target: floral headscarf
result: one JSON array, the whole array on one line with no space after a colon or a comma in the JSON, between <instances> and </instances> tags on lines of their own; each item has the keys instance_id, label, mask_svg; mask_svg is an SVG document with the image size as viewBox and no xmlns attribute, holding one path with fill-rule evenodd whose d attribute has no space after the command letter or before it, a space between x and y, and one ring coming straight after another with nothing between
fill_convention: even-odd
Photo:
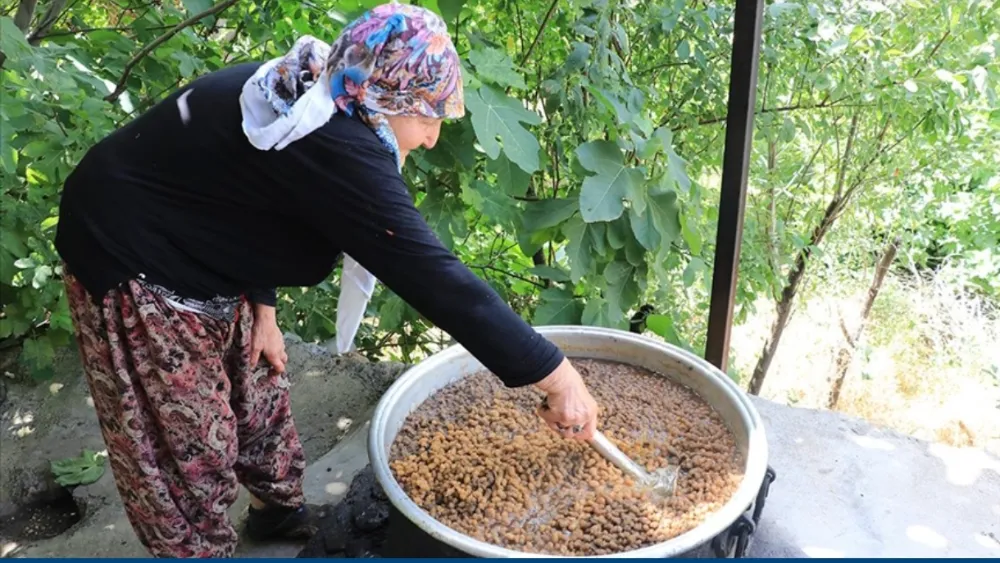
<instances>
[{"instance_id":1,"label":"floral headscarf","mask_svg":"<svg viewBox=\"0 0 1000 563\"><path fill-rule=\"evenodd\" d=\"M347 26L331 47L310 36L301 37L288 53L250 81L269 103L278 120L291 116L300 100L317 86L328 87L333 106L332 110L352 115L356 111L398 158L398 146L385 118L388 114L456 119L464 116L464 106L460 60L442 19L432 11L417 6L393 3L375 7Z\"/></svg>"}]
</instances>

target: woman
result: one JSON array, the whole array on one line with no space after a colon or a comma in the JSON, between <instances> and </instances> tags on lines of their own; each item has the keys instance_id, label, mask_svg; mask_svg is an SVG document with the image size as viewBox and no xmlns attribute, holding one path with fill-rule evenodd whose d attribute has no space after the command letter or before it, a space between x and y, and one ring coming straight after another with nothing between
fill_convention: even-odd
<instances>
[{"instance_id":1,"label":"woman","mask_svg":"<svg viewBox=\"0 0 1000 563\"><path fill-rule=\"evenodd\" d=\"M300 537L311 532L301 486L305 460L289 408L283 339L275 320L275 287L315 285L328 277L341 253L351 257L443 330L451 334L509 387L534 385L547 395L541 417L567 438L588 439L595 428L597 407L577 372L558 349L525 324L499 297L440 244L415 208L399 171L410 150L435 145L442 120L464 115L459 60L442 20L430 11L394 3L377 7L347 27L331 47L305 36L281 59L223 69L194 81L91 149L65 185L56 245L65 262L66 288L91 390L116 482L132 525L149 552L160 557L224 557L232 555L238 537L226 515L242 484L253 494L247 532L256 539ZM261 357L272 369L255 369Z\"/></svg>"}]
</instances>

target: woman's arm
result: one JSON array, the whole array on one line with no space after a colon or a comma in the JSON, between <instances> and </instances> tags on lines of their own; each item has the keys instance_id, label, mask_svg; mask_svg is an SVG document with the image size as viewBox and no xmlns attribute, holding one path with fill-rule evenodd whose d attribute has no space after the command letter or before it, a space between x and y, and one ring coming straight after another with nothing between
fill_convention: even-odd
<instances>
[{"instance_id":1,"label":"woman's arm","mask_svg":"<svg viewBox=\"0 0 1000 563\"><path fill-rule=\"evenodd\" d=\"M288 357L285 349L284 338L277 324L275 307L258 303L255 303L252 308L254 317L251 334L251 353L250 364L254 369L262 355L271 366L271 375L277 375L284 372Z\"/></svg>"},{"instance_id":2,"label":"woman's arm","mask_svg":"<svg viewBox=\"0 0 1000 563\"><path fill-rule=\"evenodd\" d=\"M571 438L588 439L595 428L597 407L580 376L557 347L538 333L514 312L487 283L478 277L439 241L413 203L411 195L387 152L379 147L363 144L327 149L338 157L335 161L314 146L304 142L298 150L302 166L317 172L329 166L326 185L303 186L301 208L310 224L438 327L451 335L510 388L533 384L548 395L548 409L539 413L553 428Z\"/></svg>"},{"instance_id":3,"label":"woman's arm","mask_svg":"<svg viewBox=\"0 0 1000 563\"><path fill-rule=\"evenodd\" d=\"M246 294L252 306L254 318L251 339L251 366L255 367L262 355L272 367L271 374L276 375L284 372L287 355L284 344L284 338L277 324L276 317L276 289L251 290Z\"/></svg>"},{"instance_id":4,"label":"woman's arm","mask_svg":"<svg viewBox=\"0 0 1000 563\"><path fill-rule=\"evenodd\" d=\"M254 304L266 305L272 307L276 307L276 289L272 288L267 289L258 289L250 290L247 294L249 301Z\"/></svg>"},{"instance_id":5,"label":"woman's arm","mask_svg":"<svg viewBox=\"0 0 1000 563\"><path fill-rule=\"evenodd\" d=\"M437 326L450 334L509 386L514 387L536 383L556 369L565 358L560 350L524 322L495 291L442 245L414 205L410 194L397 174L373 178L363 186L366 193L347 190L339 197L337 218L328 221L328 228L340 247L404 300Z\"/></svg>"}]
</instances>

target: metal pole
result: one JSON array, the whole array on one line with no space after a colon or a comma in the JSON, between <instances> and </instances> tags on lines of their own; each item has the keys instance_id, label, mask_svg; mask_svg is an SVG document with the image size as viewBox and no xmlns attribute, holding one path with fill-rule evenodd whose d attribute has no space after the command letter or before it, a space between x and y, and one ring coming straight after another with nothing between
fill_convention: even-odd
<instances>
[{"instance_id":1,"label":"metal pole","mask_svg":"<svg viewBox=\"0 0 1000 563\"><path fill-rule=\"evenodd\" d=\"M748 170L751 151L758 75L763 0L736 0L729 95L726 123L726 132L713 278L705 358L724 372L728 366L728 356L743 226Z\"/></svg>"}]
</instances>

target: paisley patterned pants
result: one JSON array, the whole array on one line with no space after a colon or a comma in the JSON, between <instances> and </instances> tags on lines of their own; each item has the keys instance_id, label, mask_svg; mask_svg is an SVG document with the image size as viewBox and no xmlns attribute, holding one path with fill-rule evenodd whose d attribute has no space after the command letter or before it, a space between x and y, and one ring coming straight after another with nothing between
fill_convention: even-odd
<instances>
[{"instance_id":1,"label":"paisley patterned pants","mask_svg":"<svg viewBox=\"0 0 1000 563\"><path fill-rule=\"evenodd\" d=\"M231 557L238 538L226 512L237 499L240 484L261 500L275 506L296 507L303 504L302 481L305 465L303 450L291 416L287 376L272 377L264 365L256 371L249 366L253 312L248 302L242 300L234 323L176 309L139 283L132 282L108 293L99 307L75 278L67 272L65 279L69 305L91 393L117 487L129 519L139 539L154 557Z\"/></svg>"}]
</instances>

